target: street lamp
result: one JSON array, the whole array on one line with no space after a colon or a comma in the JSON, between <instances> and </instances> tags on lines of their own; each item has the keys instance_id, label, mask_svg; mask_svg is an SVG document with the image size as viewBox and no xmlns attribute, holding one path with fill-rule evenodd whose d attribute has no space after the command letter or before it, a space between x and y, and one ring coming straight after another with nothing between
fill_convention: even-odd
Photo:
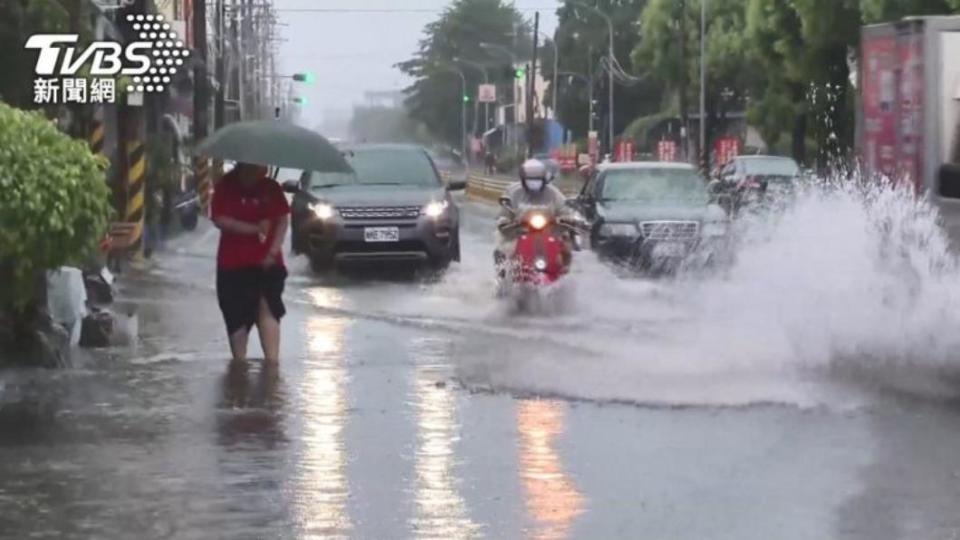
<instances>
[{"instance_id":1,"label":"street lamp","mask_svg":"<svg viewBox=\"0 0 960 540\"><path fill-rule=\"evenodd\" d=\"M484 64L470 60L454 56L453 61L458 63L462 63L477 68L482 73L485 85L489 84L489 74L487 68ZM483 127L485 133L488 130L489 118L489 102L485 102L484 104L485 116ZM477 118L479 110L479 99L475 104L474 127L475 130L478 125Z\"/></svg>"},{"instance_id":2,"label":"street lamp","mask_svg":"<svg viewBox=\"0 0 960 540\"><path fill-rule=\"evenodd\" d=\"M613 153L614 135L614 82L613 65L615 60L614 49L614 30L612 18L604 12L594 6L573 0L571 4L585 8L595 13L600 16L607 22L609 38L608 53L609 57L608 74L608 137L609 151Z\"/></svg>"}]
</instances>

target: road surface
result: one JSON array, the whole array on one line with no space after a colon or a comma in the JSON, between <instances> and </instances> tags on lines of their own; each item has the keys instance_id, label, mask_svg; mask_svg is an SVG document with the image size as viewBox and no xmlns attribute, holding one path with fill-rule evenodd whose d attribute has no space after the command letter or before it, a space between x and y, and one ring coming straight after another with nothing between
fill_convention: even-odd
<instances>
[{"instance_id":1,"label":"road surface","mask_svg":"<svg viewBox=\"0 0 960 540\"><path fill-rule=\"evenodd\" d=\"M556 318L517 314L491 297L491 209L467 203L463 263L438 282L397 279L317 279L302 260L291 260L281 365L276 372L251 361L247 370L230 370L213 284L216 233L207 229L180 240L150 270L123 280L122 299L138 305L140 343L102 353L79 353L76 369L56 372L7 371L0 374L0 538L360 538L519 538L780 539L960 539L960 409L948 393L916 390L942 378L921 369L915 385L888 385L905 371L797 369L797 365L765 361L780 346L760 334L755 341L729 330L719 318L706 325L691 315L693 285L618 278L584 254Z\"/></svg>"}]
</instances>

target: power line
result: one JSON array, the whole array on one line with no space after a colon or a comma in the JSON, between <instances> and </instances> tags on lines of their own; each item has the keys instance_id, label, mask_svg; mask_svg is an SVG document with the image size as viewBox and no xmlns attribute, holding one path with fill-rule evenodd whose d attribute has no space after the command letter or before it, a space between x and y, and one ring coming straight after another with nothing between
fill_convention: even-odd
<instances>
[{"instance_id":1,"label":"power line","mask_svg":"<svg viewBox=\"0 0 960 540\"><path fill-rule=\"evenodd\" d=\"M275 12L298 13L322 13L335 14L339 13L348 14L385 14L408 13L416 14L423 13L431 14L444 12L447 8L276 8ZM548 7L529 7L523 8L515 7L516 11L529 12L555 10L557 6L552 6Z\"/></svg>"}]
</instances>

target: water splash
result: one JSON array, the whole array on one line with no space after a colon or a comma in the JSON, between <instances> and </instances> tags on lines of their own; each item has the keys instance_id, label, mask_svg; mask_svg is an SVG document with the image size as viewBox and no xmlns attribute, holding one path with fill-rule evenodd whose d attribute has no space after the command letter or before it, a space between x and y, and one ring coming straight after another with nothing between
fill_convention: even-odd
<instances>
[{"instance_id":1,"label":"water splash","mask_svg":"<svg viewBox=\"0 0 960 540\"><path fill-rule=\"evenodd\" d=\"M736 226L739 239L737 263L721 276L663 282L621 279L589 257L580 257L576 281L579 324L568 324L554 342L586 343L595 355L570 354L543 344L492 352L518 358L476 370L472 362L484 363L483 356L463 360L465 381L496 389L604 401L622 401L655 405L738 405L773 402L805 406L858 404L863 400L856 389L837 386L836 371L855 371L860 379L886 371L899 377L906 371L938 380L941 370L952 368L960 343L960 333L954 331L960 319L960 274L934 207L889 181L860 182L861 175L850 173L823 180L799 190L793 203L773 213L746 216Z\"/></svg>"}]
</instances>

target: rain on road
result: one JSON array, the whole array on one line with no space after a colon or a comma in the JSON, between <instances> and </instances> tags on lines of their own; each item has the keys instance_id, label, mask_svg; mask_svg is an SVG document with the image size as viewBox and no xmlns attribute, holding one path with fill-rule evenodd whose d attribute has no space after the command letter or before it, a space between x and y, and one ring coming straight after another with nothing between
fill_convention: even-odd
<instances>
[{"instance_id":1,"label":"rain on road","mask_svg":"<svg viewBox=\"0 0 960 540\"><path fill-rule=\"evenodd\" d=\"M311 275L303 261L291 261L281 366L273 371L253 361L247 369L229 369L222 325L213 290L215 232L203 231L182 239L150 270L124 280L123 298L138 305L141 339L137 346L80 356L74 369L57 372L11 371L0 376L0 538L474 538L855 539L950 538L959 537L960 412L952 400L930 400L908 392L874 392L842 381L758 371L667 369L653 358L668 351L723 357L696 346L697 336L675 331L684 314L669 284L619 280L582 256L591 285L579 284L572 312L556 318L508 314L492 297L490 278L490 210L465 202L464 262L438 283L396 280L322 280Z\"/></svg>"}]
</instances>

